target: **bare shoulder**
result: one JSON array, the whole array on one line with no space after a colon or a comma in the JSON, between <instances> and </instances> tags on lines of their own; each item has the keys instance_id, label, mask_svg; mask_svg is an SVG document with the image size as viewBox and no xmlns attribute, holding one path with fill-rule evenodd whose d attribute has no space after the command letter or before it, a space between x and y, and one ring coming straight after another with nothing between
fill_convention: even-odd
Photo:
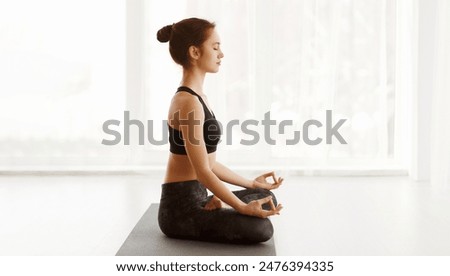
<instances>
[{"instance_id":1,"label":"bare shoulder","mask_svg":"<svg viewBox=\"0 0 450 276\"><path fill-rule=\"evenodd\" d=\"M178 112L178 113L182 118L187 116L190 113L192 113L196 119L204 119L203 108L199 100L196 96L190 94L190 93L181 91L177 93L173 96L169 113L173 115Z\"/></svg>"}]
</instances>

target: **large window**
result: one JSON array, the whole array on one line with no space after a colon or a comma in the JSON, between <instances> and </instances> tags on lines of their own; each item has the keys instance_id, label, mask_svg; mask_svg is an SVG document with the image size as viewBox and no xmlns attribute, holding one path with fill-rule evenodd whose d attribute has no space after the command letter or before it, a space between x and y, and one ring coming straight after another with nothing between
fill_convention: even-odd
<instances>
[{"instance_id":1,"label":"large window","mask_svg":"<svg viewBox=\"0 0 450 276\"><path fill-rule=\"evenodd\" d=\"M168 145L152 145L145 138L145 145L136 145L138 132L136 126L130 126L131 146L124 145L124 112L129 111L130 119L144 120L145 136L150 135L157 140L162 139L170 101L181 79L181 68L172 61L167 45L156 41L157 29L188 17L200 17L216 22L225 56L219 73L207 75L205 90L212 107L225 132L219 147L218 158L228 165L331 169L350 168L405 168L405 148L408 144L406 107L408 86L398 84L401 78L404 84L411 80L404 77L402 69L409 67L402 63L404 53L398 43L412 39L398 28L400 10L396 6L399 1L375 0L166 0L88 1L66 2L46 0L38 1L1 2L0 7L0 145L0 167L46 166L50 168L69 166L153 165L162 168L168 155ZM114 146L101 145L102 139L113 139L102 131L103 122L110 119L120 120L120 126L110 126L122 135L120 143ZM347 120L338 130L348 144L342 144L334 136L330 145L326 143L326 110L332 111L331 127L343 119ZM258 120L258 126L247 126L259 134L259 142L251 146L243 145L240 141L255 138L241 131L244 120ZM303 138L303 124L310 119L321 121L323 127L309 126L309 139L323 138L319 145L308 145ZM265 134L262 121L268 112L276 124ZM295 145L287 145L285 141L293 139L295 130L301 131L301 138ZM285 127L284 134L280 134L279 128L282 120L292 120L293 125ZM227 127L232 120L239 120L239 126ZM276 143L271 146L265 138L268 134ZM407 19L401 24L410 26L412 22ZM153 121L153 129L148 128L147 121Z\"/></svg>"},{"instance_id":2,"label":"large window","mask_svg":"<svg viewBox=\"0 0 450 276\"><path fill-rule=\"evenodd\" d=\"M35 168L67 166L102 165L123 164L127 155L122 147L106 147L100 144L103 138L102 121L123 116L125 105L125 3L121 1L109 1L107 10L103 1L45 1L2 1L0 5L0 105L0 167L5 168L29 166Z\"/></svg>"},{"instance_id":3,"label":"large window","mask_svg":"<svg viewBox=\"0 0 450 276\"><path fill-rule=\"evenodd\" d=\"M147 116L157 121L166 119L168 105L181 77L181 69L173 63L168 52L168 45L159 43L153 36L159 28L187 17L199 17L208 19L216 22L225 56L219 74L207 75L206 91L216 114L224 126L233 119L254 119L259 121L259 127L248 128L259 131L260 139L258 144L251 146L242 145L239 141L252 139L236 127L232 127L232 135L225 134L221 144L219 158L226 159L228 164L241 165L266 165L302 167L380 167L402 167L402 163L406 136L404 109L406 98L396 91L396 44L397 38L396 1L356 0L329 1L269 0L226 0L222 1L190 0L183 1L150 1L146 8L147 30L151 39L146 42L146 104ZM311 139L324 138L319 145L309 145L301 139L296 145L287 145L286 140L294 138L293 130L302 130L303 123L311 119L319 120L323 125L320 129L311 125L309 135ZM279 125L271 127L270 137L277 141L274 146L266 143L261 122L267 112L279 123L283 120L292 120L295 125L286 128L285 133L279 134ZM342 144L334 137L331 144L326 144L326 110L332 110L332 125L336 124L341 118L347 120L338 131L348 144ZM150 146L146 149L153 152L167 151L167 147Z\"/></svg>"}]
</instances>

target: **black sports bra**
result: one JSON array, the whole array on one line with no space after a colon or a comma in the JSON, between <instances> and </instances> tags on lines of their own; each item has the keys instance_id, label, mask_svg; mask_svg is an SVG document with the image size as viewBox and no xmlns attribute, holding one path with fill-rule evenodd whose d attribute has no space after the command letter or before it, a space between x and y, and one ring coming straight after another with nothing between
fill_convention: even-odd
<instances>
[{"instance_id":1,"label":"black sports bra","mask_svg":"<svg viewBox=\"0 0 450 276\"><path fill-rule=\"evenodd\" d=\"M214 114L209 110L201 97L191 89L185 86L182 86L177 89L177 93L181 91L186 92L198 97L202 105L204 110L205 118L203 126L203 136L206 147L207 153L211 153L216 151L218 142L219 144L221 133L221 128L219 123L216 119ZM170 150L171 153L183 155L187 155L182 134L180 130L172 128L168 123L169 136Z\"/></svg>"}]
</instances>

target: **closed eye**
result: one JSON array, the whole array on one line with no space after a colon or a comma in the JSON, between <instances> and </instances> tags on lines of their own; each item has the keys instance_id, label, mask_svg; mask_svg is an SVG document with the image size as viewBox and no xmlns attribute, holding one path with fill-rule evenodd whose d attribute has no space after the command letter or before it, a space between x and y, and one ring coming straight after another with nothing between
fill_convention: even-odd
<instances>
[{"instance_id":1,"label":"closed eye","mask_svg":"<svg viewBox=\"0 0 450 276\"><path fill-rule=\"evenodd\" d=\"M213 49L215 50L219 50L220 48L220 42L216 42L214 43L213 44ZM214 47L215 46L217 47Z\"/></svg>"}]
</instances>

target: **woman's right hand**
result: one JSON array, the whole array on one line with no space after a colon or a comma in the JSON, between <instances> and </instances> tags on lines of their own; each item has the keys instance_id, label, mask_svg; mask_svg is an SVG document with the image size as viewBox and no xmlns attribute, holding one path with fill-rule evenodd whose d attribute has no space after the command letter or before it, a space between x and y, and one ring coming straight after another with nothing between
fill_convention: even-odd
<instances>
[{"instance_id":1,"label":"woman's right hand","mask_svg":"<svg viewBox=\"0 0 450 276\"><path fill-rule=\"evenodd\" d=\"M245 215L253 216L262 218L266 218L273 215L277 214L279 215L280 214L280 210L283 208L281 204L278 204L278 206L275 206L270 195L267 197L261 199L255 200L254 200L246 204L239 212ZM269 203L271 207L270 211L262 209L262 205L266 203Z\"/></svg>"}]
</instances>

